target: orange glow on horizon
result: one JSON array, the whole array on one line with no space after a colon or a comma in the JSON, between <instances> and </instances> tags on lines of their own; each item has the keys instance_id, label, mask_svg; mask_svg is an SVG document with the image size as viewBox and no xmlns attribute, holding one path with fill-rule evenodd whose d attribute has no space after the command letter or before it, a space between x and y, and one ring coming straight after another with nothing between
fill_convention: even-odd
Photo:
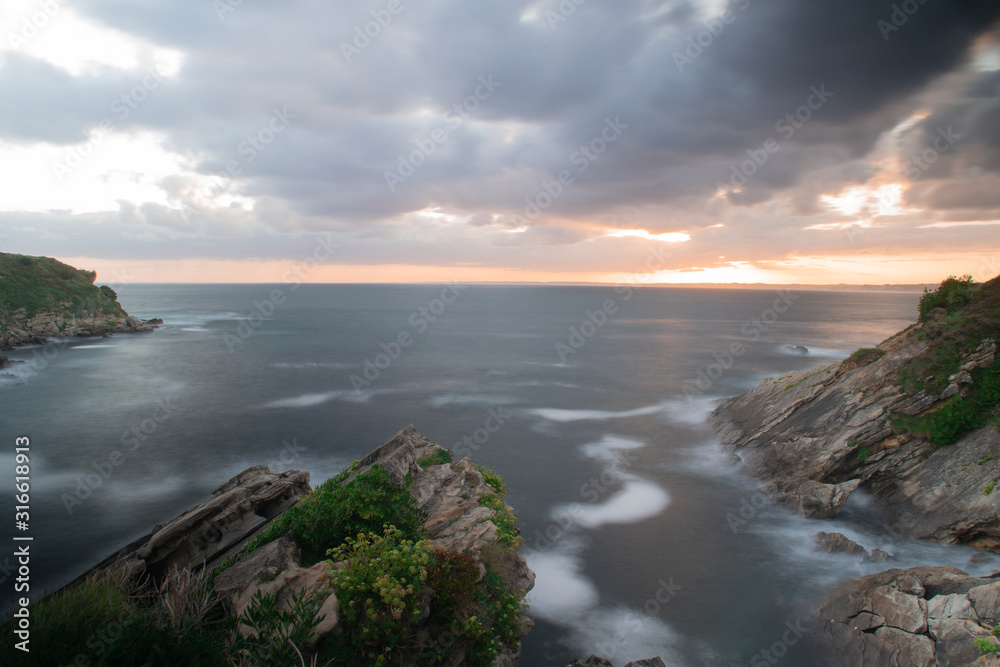
<instances>
[{"instance_id":1,"label":"orange glow on horizon","mask_svg":"<svg viewBox=\"0 0 1000 667\"><path fill-rule=\"evenodd\" d=\"M123 261L86 257L58 257L60 261L79 268L98 271L98 283L113 285L135 283L408 283L483 282L646 284L800 284L811 285L850 284L918 284L935 283L950 275L972 274L976 280L987 280L1000 274L1000 255L978 256L939 257L796 257L781 261L746 262L730 261L721 266L659 271L652 273L565 271L542 271L509 267L404 265L309 265L287 260L228 260L206 259Z\"/></svg>"}]
</instances>

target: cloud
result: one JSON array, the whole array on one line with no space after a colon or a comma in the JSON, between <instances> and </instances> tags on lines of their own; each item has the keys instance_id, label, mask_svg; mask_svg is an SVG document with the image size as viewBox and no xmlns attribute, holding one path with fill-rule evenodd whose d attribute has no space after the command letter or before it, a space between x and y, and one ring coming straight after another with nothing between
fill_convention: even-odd
<instances>
[{"instance_id":1,"label":"cloud","mask_svg":"<svg viewBox=\"0 0 1000 667\"><path fill-rule=\"evenodd\" d=\"M143 163L150 150L103 168L102 175L132 173L158 193L128 192L117 210L75 216L0 202L2 225L20 221L8 239L54 255L63 238L88 245L73 254L160 257L290 257L300 235L330 230L350 246L351 262L406 263L418 252L423 261L517 267L622 268L632 257L596 257L621 246L602 238L604 228L691 235L675 268L718 264L720 255L752 262L858 248L859 239L805 228L848 221L822 200L852 187L878 187L894 180L904 186L913 221L874 219L862 238L909 251L919 242L961 245L981 236L979 229L913 231L970 212L996 217L991 174L1000 170L1000 74L973 65L974 56L996 46L997 3L974 1L911 3L917 10L894 18L894 5L857 0L834 3L738 0L721 16L718 2L585 3L553 22L558 2L403 2L395 15L379 0L350 5L298 0L275 7L243 2L220 14L211 2L83 0L73 7L85 20L133 40L137 57L125 67L91 67L76 74L22 50L1 53L0 88L17 92L0 102L0 142L38 151L83 143L107 117L121 140L152 136L174 161L155 170ZM140 85L157 53L177 53L178 68L119 121L110 105ZM916 178L903 175L905 160L932 145L939 127L961 128L962 138ZM24 173L16 188L52 187L50 175ZM91 242L74 231L85 228L109 238ZM420 213L429 210L450 216L445 222ZM553 194L561 173L571 178Z\"/></svg>"}]
</instances>

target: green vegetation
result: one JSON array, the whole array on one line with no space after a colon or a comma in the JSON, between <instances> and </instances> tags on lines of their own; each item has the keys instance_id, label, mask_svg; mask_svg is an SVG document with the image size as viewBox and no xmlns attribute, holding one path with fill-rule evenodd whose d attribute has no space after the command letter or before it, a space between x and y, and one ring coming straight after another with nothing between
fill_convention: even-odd
<instances>
[{"instance_id":1,"label":"green vegetation","mask_svg":"<svg viewBox=\"0 0 1000 667\"><path fill-rule=\"evenodd\" d=\"M966 433L997 421L997 410L1000 403L1000 360L989 367L971 372L973 382L965 394L958 394L946 400L935 411L921 417L899 416L892 421L893 429L897 432L909 432L928 439L932 442L943 445L952 444Z\"/></svg>"},{"instance_id":2,"label":"green vegetation","mask_svg":"<svg viewBox=\"0 0 1000 667\"><path fill-rule=\"evenodd\" d=\"M859 463L863 463L867 461L870 455L870 452L868 448L861 448L858 452L857 456Z\"/></svg>"},{"instance_id":3,"label":"green vegetation","mask_svg":"<svg viewBox=\"0 0 1000 667\"><path fill-rule=\"evenodd\" d=\"M487 494L480 503L497 511L498 541L487 544L481 551L484 577L474 556L433 547L422 527L426 517L408 493L409 477L400 489L382 466L360 475L351 468L324 483L273 522L240 555L201 575L171 572L160 589L127 579L123 572L92 579L32 605L32 652L41 664L76 665L80 654L95 666L142 665L262 665L275 666L372 664L378 665L432 664L464 654L464 664L487 667L505 647L516 647L519 640L524 591L508 590L506 582L515 579L516 553L512 547L521 545L514 515L497 494ZM248 553L290 531L301 546L305 565L330 557L330 584L340 603L340 631L326 636L311 650L306 649L320 620L320 598L294 592L287 606L258 591L240 618L226 617L213 589L214 577ZM18 664L12 641L0 646L0 664ZM504 481L494 472L485 468L491 488L506 493ZM15 619L8 618L0 631L12 637Z\"/></svg>"},{"instance_id":4,"label":"green vegetation","mask_svg":"<svg viewBox=\"0 0 1000 667\"><path fill-rule=\"evenodd\" d=\"M983 493L984 496L988 496L992 493L995 488L996 483L995 481L991 481L984 486Z\"/></svg>"},{"instance_id":5,"label":"green vegetation","mask_svg":"<svg viewBox=\"0 0 1000 667\"><path fill-rule=\"evenodd\" d=\"M344 543L347 538L370 532L382 532L384 525L391 524L401 531L408 539L415 540L422 536L421 527L426 519L426 514L416 509L408 492L409 479L403 488L397 487L385 469L375 465L370 471L344 484L351 473L350 468L319 486L297 505L289 509L267 527L264 532L247 546L241 556L292 531L302 550L303 562L307 567L325 559L328 550ZM227 561L219 571L233 564Z\"/></svg>"},{"instance_id":6,"label":"green vegetation","mask_svg":"<svg viewBox=\"0 0 1000 667\"><path fill-rule=\"evenodd\" d=\"M974 642L977 648L983 653L1000 653L1000 645L995 642L993 638L987 637L974 638ZM1000 623L991 630L994 637L1000 637Z\"/></svg>"},{"instance_id":7,"label":"green vegetation","mask_svg":"<svg viewBox=\"0 0 1000 667\"><path fill-rule=\"evenodd\" d=\"M929 343L926 353L899 369L895 379L898 385L912 395L924 390L931 395L941 393L949 384L948 378L958 372L963 358L978 348L983 341L1000 337L1000 277L983 284L974 283L969 275L958 278L950 276L934 291L926 290L920 302L920 320L925 323L922 332ZM1000 359L990 367L971 371L972 384L942 403L934 412L918 417L896 415L892 421L892 428L898 433L907 432L926 438L935 443L945 445L954 443L966 433L991 423L1000 429ZM934 308L944 308L948 314L944 319L930 320L926 317Z\"/></svg>"},{"instance_id":8,"label":"green vegetation","mask_svg":"<svg viewBox=\"0 0 1000 667\"><path fill-rule=\"evenodd\" d=\"M519 536L516 519L513 513L500 497L494 494L485 494L480 498L479 505L495 510L496 515L490 519L498 528L497 534L500 541L513 548L517 548L523 544L523 540Z\"/></svg>"},{"instance_id":9,"label":"green vegetation","mask_svg":"<svg viewBox=\"0 0 1000 667\"><path fill-rule=\"evenodd\" d=\"M346 567L331 570L331 576L341 607L341 622L346 640L355 650L362 664L385 665L404 647L420 617L421 605L430 557L430 543L425 540L415 541L407 539L405 534L395 527L386 525L381 534L369 533L346 539L344 544L328 553L334 562L346 561Z\"/></svg>"},{"instance_id":10,"label":"green vegetation","mask_svg":"<svg viewBox=\"0 0 1000 667\"><path fill-rule=\"evenodd\" d=\"M130 580L122 570L115 570L40 600L31 606L31 664L44 665L86 664L93 667L116 667L124 665L226 665L226 647L235 625L235 620L217 620L214 607L196 577L195 585L173 592L158 591ZM0 631L6 639L0 646L0 664L23 664L23 653L14 648L15 619L10 618L0 627Z\"/></svg>"},{"instance_id":11,"label":"green vegetation","mask_svg":"<svg viewBox=\"0 0 1000 667\"><path fill-rule=\"evenodd\" d=\"M974 282L971 275L965 275L960 278L953 276L946 278L934 292L925 289L919 303L919 316L918 321L923 322L931 311L936 308L944 308L948 313L952 313L963 308L970 303L973 296L978 290L980 286Z\"/></svg>"},{"instance_id":12,"label":"green vegetation","mask_svg":"<svg viewBox=\"0 0 1000 667\"><path fill-rule=\"evenodd\" d=\"M236 642L232 654L249 661L253 665L281 667L297 667L305 663L303 658L304 646L315 633L315 628L326 616L319 616L319 603L313 598L308 598L303 591L293 592L290 597L289 610L281 611L274 596L257 591L240 619L240 623L251 631L250 637Z\"/></svg>"},{"instance_id":13,"label":"green vegetation","mask_svg":"<svg viewBox=\"0 0 1000 667\"><path fill-rule=\"evenodd\" d=\"M118 303L111 288L98 288L93 284L97 274L92 271L80 270L51 258L0 253L0 326L9 319L15 311L23 308L28 318L42 312L81 314L85 313L121 316L124 312Z\"/></svg>"},{"instance_id":14,"label":"green vegetation","mask_svg":"<svg viewBox=\"0 0 1000 667\"><path fill-rule=\"evenodd\" d=\"M499 496L506 496L507 492L505 484L501 476L490 468L476 463L475 469L482 474L487 484L492 487Z\"/></svg>"},{"instance_id":15,"label":"green vegetation","mask_svg":"<svg viewBox=\"0 0 1000 667\"><path fill-rule=\"evenodd\" d=\"M884 350L876 348L861 348L852 353L844 363L844 365L850 368L859 368L870 364L882 358L885 354Z\"/></svg>"},{"instance_id":16,"label":"green vegetation","mask_svg":"<svg viewBox=\"0 0 1000 667\"><path fill-rule=\"evenodd\" d=\"M802 383L805 379L806 378L804 378L796 382L792 383L791 383L785 386L782 390L782 392L785 392L796 387Z\"/></svg>"},{"instance_id":17,"label":"green vegetation","mask_svg":"<svg viewBox=\"0 0 1000 667\"><path fill-rule=\"evenodd\" d=\"M421 458L416 461L423 468L434 465L443 465L453 462L453 457L449 451L444 449L438 449L435 453Z\"/></svg>"}]
</instances>

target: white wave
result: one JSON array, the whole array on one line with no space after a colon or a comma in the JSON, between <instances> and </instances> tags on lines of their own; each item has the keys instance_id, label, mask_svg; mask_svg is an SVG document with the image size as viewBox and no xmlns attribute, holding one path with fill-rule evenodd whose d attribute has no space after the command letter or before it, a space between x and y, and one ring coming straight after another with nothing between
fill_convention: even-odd
<instances>
[{"instance_id":1,"label":"white wave","mask_svg":"<svg viewBox=\"0 0 1000 667\"><path fill-rule=\"evenodd\" d=\"M625 664L631 661L658 656L669 666L685 664L673 647L680 639L676 632L656 616L623 606L617 606L612 608L604 607L592 610L575 624L566 642L580 655L597 655L616 664Z\"/></svg>"},{"instance_id":2,"label":"white wave","mask_svg":"<svg viewBox=\"0 0 1000 667\"><path fill-rule=\"evenodd\" d=\"M525 555L528 565L536 574L535 585L528 595L527 600L533 614L561 625L566 625L574 619L583 615L587 609L596 605L599 596L596 588L592 582L581 573L582 564L578 556L573 553L561 552L527 552Z\"/></svg>"},{"instance_id":3,"label":"white wave","mask_svg":"<svg viewBox=\"0 0 1000 667\"><path fill-rule=\"evenodd\" d=\"M540 416L551 421L560 422L567 422L589 420L604 420L648 415L660 412L663 408L662 404L622 411L566 409L542 408L531 410L530 413Z\"/></svg>"},{"instance_id":4,"label":"white wave","mask_svg":"<svg viewBox=\"0 0 1000 667\"><path fill-rule=\"evenodd\" d=\"M711 397L686 397L665 401L662 405L662 412L672 421L680 424L694 426L706 424L711 413L717 407L719 399Z\"/></svg>"},{"instance_id":5,"label":"white wave","mask_svg":"<svg viewBox=\"0 0 1000 667\"><path fill-rule=\"evenodd\" d=\"M91 344L89 345L77 345L69 347L69 349L76 350L91 349L106 348L110 348L115 347L115 345L109 344Z\"/></svg>"},{"instance_id":6,"label":"white wave","mask_svg":"<svg viewBox=\"0 0 1000 667\"><path fill-rule=\"evenodd\" d=\"M802 356L823 357L837 359L845 358L855 351L857 347L844 348L809 347L809 355L804 355Z\"/></svg>"},{"instance_id":7,"label":"white wave","mask_svg":"<svg viewBox=\"0 0 1000 667\"><path fill-rule=\"evenodd\" d=\"M508 396L500 396L465 394L445 394L429 397L428 402L434 407L439 408L451 405L481 405L486 406L507 405L516 402L516 399Z\"/></svg>"},{"instance_id":8,"label":"white wave","mask_svg":"<svg viewBox=\"0 0 1000 667\"><path fill-rule=\"evenodd\" d=\"M623 488L602 503L581 504L577 503L556 507L553 512L553 517L558 520L572 522L590 530L609 524L621 524L634 523L655 517L669 505L669 496L662 488L655 484L620 472L619 476L627 480Z\"/></svg>"},{"instance_id":9,"label":"white wave","mask_svg":"<svg viewBox=\"0 0 1000 667\"><path fill-rule=\"evenodd\" d=\"M678 635L660 619L644 610L619 606L611 608L599 605L599 592L589 578L582 574L582 560L579 555L582 546L579 542L566 541L559 551L526 551L525 556L528 565L536 574L535 585L525 598L533 615L570 630L565 643L581 655L596 654L620 664L630 661L659 655L669 665L680 665L671 646L678 641ZM656 597L659 591L650 591L651 611L656 612L662 606Z\"/></svg>"},{"instance_id":10,"label":"white wave","mask_svg":"<svg viewBox=\"0 0 1000 667\"><path fill-rule=\"evenodd\" d=\"M343 400L353 402L367 402L376 392L336 391L303 394L298 396L275 400L265 403L260 407L267 408L301 408L317 406L335 400Z\"/></svg>"},{"instance_id":11,"label":"white wave","mask_svg":"<svg viewBox=\"0 0 1000 667\"><path fill-rule=\"evenodd\" d=\"M680 465L681 469L700 475L714 477L733 477L743 463L729 451L717 439L711 439L696 446L682 451L688 458ZM737 483L742 480L737 479L733 481Z\"/></svg>"},{"instance_id":12,"label":"white wave","mask_svg":"<svg viewBox=\"0 0 1000 667\"><path fill-rule=\"evenodd\" d=\"M291 369L320 368L339 369L356 368L357 364L334 362L274 362L269 365L274 368Z\"/></svg>"},{"instance_id":13,"label":"white wave","mask_svg":"<svg viewBox=\"0 0 1000 667\"><path fill-rule=\"evenodd\" d=\"M600 441L589 443L582 446L581 450L586 457L601 460L610 463L616 463L619 459L618 451L636 449L645 447L646 443L640 441L613 435L605 435Z\"/></svg>"},{"instance_id":14,"label":"white wave","mask_svg":"<svg viewBox=\"0 0 1000 667\"><path fill-rule=\"evenodd\" d=\"M533 387L554 386L558 387L578 389L580 385L572 383L553 381L532 380L523 382L514 383L514 386Z\"/></svg>"}]
</instances>

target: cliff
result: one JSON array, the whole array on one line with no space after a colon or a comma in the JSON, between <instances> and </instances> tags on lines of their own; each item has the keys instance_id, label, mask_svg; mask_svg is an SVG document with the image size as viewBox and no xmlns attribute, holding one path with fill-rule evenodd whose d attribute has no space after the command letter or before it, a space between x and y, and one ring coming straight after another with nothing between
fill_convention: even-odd
<instances>
[{"instance_id":1,"label":"cliff","mask_svg":"<svg viewBox=\"0 0 1000 667\"><path fill-rule=\"evenodd\" d=\"M48 338L101 335L152 330L144 321L128 315L118 302L116 293L108 286L98 287L94 285L96 274L91 271L80 270L51 258L4 253L0 253L0 350L7 350L24 345L45 343Z\"/></svg>"},{"instance_id":2,"label":"cliff","mask_svg":"<svg viewBox=\"0 0 1000 667\"><path fill-rule=\"evenodd\" d=\"M1000 336L1000 277L980 286L951 278L936 292L925 293L919 322L872 348L859 351L843 362L766 379L750 392L723 402L712 415L723 443L744 459L746 472L767 481L776 499L813 518L836 517L855 488L862 487L871 491L892 529L899 533L949 543L959 543L1000 551L1000 505L992 491L1000 477L1000 438L997 405L1000 400L1000 364L997 360L997 341Z\"/></svg>"},{"instance_id":3,"label":"cliff","mask_svg":"<svg viewBox=\"0 0 1000 667\"><path fill-rule=\"evenodd\" d=\"M884 514L887 529L893 533L1000 552L1000 504L993 490L1000 479L1000 363L996 354L1000 333L1000 277L978 286L968 278L950 278L921 299L917 323L873 348L859 350L842 362L766 380L746 394L724 401L712 415L723 443L742 458L747 473L767 481L773 499L810 518L837 517L855 488L867 488ZM953 665L1000 665L1000 575L977 579L951 567L922 567L905 570L892 569L851 582L824 602L816 612L822 634L830 648L824 659L830 664L869 667L888 665L938 666ZM820 549L863 555L865 559L880 563L889 555L877 549L870 553L841 534L819 532L817 543Z\"/></svg>"},{"instance_id":4,"label":"cliff","mask_svg":"<svg viewBox=\"0 0 1000 667\"><path fill-rule=\"evenodd\" d=\"M523 615L523 597L534 585L534 575L519 552L521 542L514 513L503 500L504 484L496 473L466 461L452 461L449 453L408 426L336 477L312 490L306 471L271 472L265 465L247 469L215 490L213 497L116 552L70 585L32 606L32 616L46 620L33 626L33 658L40 664L80 664L80 654L91 664L303 665L308 664L481 665L512 666L531 622ZM92 637L97 629L106 637L96 647Z\"/></svg>"}]
</instances>

